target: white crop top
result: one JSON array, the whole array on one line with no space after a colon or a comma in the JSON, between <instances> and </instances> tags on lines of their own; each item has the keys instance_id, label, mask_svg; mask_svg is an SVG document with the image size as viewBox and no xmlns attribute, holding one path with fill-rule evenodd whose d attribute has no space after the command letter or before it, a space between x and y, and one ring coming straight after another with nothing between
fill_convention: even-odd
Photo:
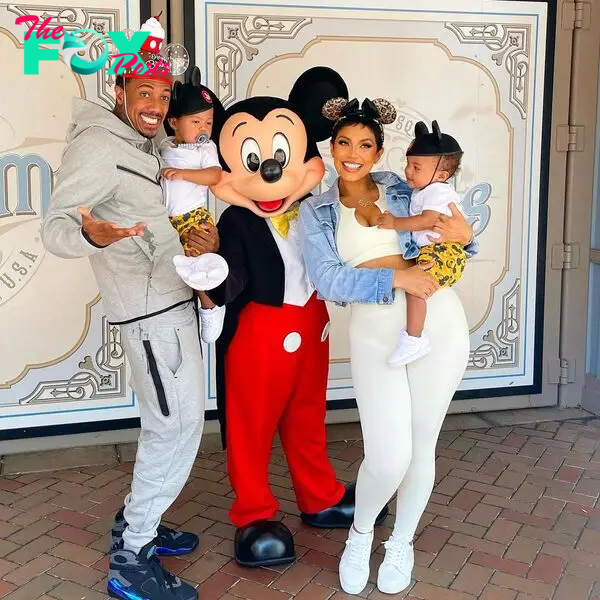
<instances>
[{"instance_id":1,"label":"white crop top","mask_svg":"<svg viewBox=\"0 0 600 600\"><path fill-rule=\"evenodd\" d=\"M342 260L346 265L355 267L367 261L387 256L402 255L398 233L392 229L380 229L376 226L363 226L356 220L355 209L346 207L340 202L340 215L336 235L336 240L338 252ZM387 208L385 197L385 188L378 185L379 199L375 204L383 213Z\"/></svg>"}]
</instances>

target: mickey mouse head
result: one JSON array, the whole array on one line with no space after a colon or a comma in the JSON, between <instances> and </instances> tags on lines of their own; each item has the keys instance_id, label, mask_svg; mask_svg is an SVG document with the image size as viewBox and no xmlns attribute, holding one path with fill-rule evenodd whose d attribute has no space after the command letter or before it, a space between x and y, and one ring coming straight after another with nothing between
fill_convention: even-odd
<instances>
[{"instance_id":1,"label":"mickey mouse head","mask_svg":"<svg viewBox=\"0 0 600 600\"><path fill-rule=\"evenodd\" d=\"M347 86L339 74L328 67L314 67L303 73L295 83L287 100L266 96L249 98L236 103L226 110L223 121L215 126L223 172L220 182L211 188L215 196L227 203L245 207L261 217L270 218L284 213L292 203L306 196L323 178L325 170L316 143L329 138L332 124L321 112L326 101L336 97L348 97Z\"/></svg>"}]
</instances>

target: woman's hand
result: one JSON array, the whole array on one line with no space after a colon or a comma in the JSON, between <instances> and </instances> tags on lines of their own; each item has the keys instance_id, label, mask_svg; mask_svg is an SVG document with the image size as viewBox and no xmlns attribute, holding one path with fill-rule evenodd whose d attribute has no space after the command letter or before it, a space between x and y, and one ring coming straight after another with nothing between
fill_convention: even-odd
<instances>
[{"instance_id":1,"label":"woman's hand","mask_svg":"<svg viewBox=\"0 0 600 600\"><path fill-rule=\"evenodd\" d=\"M440 236L428 236L432 243L457 242L464 246L468 245L473 239L473 229L453 202L449 206L452 216L448 216L441 214L433 228L433 231Z\"/></svg>"},{"instance_id":2,"label":"woman's hand","mask_svg":"<svg viewBox=\"0 0 600 600\"><path fill-rule=\"evenodd\" d=\"M197 229L191 229L187 236L186 241L191 247L191 251L187 254L190 256L199 256L208 253L215 253L219 250L220 244L219 236L217 228L213 225L209 224L203 224Z\"/></svg>"},{"instance_id":3,"label":"woman's hand","mask_svg":"<svg viewBox=\"0 0 600 600\"><path fill-rule=\"evenodd\" d=\"M438 282L430 275L426 272L435 264L433 262L423 265L418 265L402 270L396 270L393 284L395 288L402 289L407 293L422 299L427 300L439 287Z\"/></svg>"}]
</instances>

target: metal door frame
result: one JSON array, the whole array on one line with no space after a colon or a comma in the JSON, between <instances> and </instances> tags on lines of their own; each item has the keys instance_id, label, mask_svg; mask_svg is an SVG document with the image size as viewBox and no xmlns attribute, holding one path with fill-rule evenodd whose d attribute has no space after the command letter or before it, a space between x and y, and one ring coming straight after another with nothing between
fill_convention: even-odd
<instances>
[{"instance_id":1,"label":"metal door frame","mask_svg":"<svg viewBox=\"0 0 600 600\"><path fill-rule=\"evenodd\" d=\"M577 83L586 82L590 86L595 84L596 97L592 96L580 109L577 122L584 126L586 146L594 165L590 178L592 182L591 195L592 199L590 229L594 226L600 231L600 223L598 218L600 207L600 149L599 144L600 126L600 51L600 12L597 5L593 12L590 3L580 11L586 37L580 35L575 50L574 62L578 65L577 75L581 78ZM600 373L586 373L582 395L582 407L600 415ZM593 240L590 232L588 244L583 243L584 248L589 248L589 262L582 257L581 265L590 278L593 265L600 265L600 240ZM593 305L591 303L600 299L593 296L593 290L590 282L589 286L587 318L587 338L599 334L591 329ZM598 343L596 339L588 339L586 345L586 353L590 343ZM589 89L585 89L585 93L579 92L576 96L589 94ZM586 80L591 75L591 80Z\"/></svg>"},{"instance_id":2,"label":"metal door frame","mask_svg":"<svg viewBox=\"0 0 600 600\"><path fill-rule=\"evenodd\" d=\"M588 297L590 261L599 257L590 250L596 156L596 140L600 62L600 7L587 0L566 3L569 18L574 13L574 28L572 32L572 59L570 83L570 100L568 120L562 122L568 124L567 173L565 190L564 247L564 262L562 272L562 297L560 339L561 380L559 388L559 407L580 406L584 397L588 316Z\"/></svg>"}]
</instances>

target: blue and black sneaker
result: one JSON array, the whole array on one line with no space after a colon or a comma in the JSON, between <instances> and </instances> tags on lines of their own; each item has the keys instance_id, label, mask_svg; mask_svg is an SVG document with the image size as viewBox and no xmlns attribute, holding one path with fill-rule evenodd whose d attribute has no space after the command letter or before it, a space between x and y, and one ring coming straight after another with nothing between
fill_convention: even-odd
<instances>
[{"instance_id":1,"label":"blue and black sneaker","mask_svg":"<svg viewBox=\"0 0 600 600\"><path fill-rule=\"evenodd\" d=\"M192 552L198 546L199 540L197 535L189 532L179 532L164 526L159 525L157 529L157 535L152 544L156 546L155 553L160 556L175 556L184 555ZM123 542L122 538L124 530L127 526L123 513L122 507L116 515L111 534L109 546L109 553L123 548Z\"/></svg>"},{"instance_id":2,"label":"blue and black sneaker","mask_svg":"<svg viewBox=\"0 0 600 600\"><path fill-rule=\"evenodd\" d=\"M122 600L198 600L198 594L192 586L165 570L155 552L155 544L151 542L142 548L139 554L126 550L117 550L111 554L107 585L107 590L110 597Z\"/></svg>"}]
</instances>

